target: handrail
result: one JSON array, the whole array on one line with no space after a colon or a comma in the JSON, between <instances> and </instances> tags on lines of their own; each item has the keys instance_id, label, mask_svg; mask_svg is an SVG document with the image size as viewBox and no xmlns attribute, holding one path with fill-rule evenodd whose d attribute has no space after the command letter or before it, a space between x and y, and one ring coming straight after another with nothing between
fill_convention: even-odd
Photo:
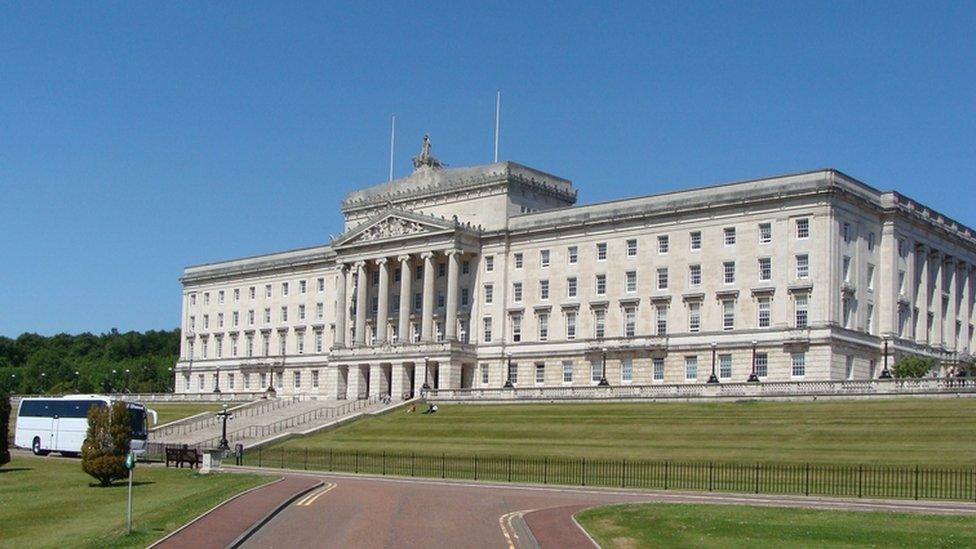
<instances>
[{"instance_id":1,"label":"handrail","mask_svg":"<svg viewBox=\"0 0 976 549\"><path fill-rule=\"evenodd\" d=\"M184 435L217 425L221 422L215 413L203 412L209 415L205 417L190 416L187 420L197 417L197 419L179 424L170 423L155 430L150 430L150 436L155 439L179 435ZM244 404L227 410L234 411L235 415L242 417L252 417L290 406L296 402L292 400L274 399L275 400L259 401Z\"/></svg>"}]
</instances>

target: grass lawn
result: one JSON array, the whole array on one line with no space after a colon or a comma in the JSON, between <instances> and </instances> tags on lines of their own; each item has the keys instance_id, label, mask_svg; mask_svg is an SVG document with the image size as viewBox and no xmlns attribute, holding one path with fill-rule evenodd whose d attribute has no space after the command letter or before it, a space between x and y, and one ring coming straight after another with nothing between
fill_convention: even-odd
<instances>
[{"instance_id":1,"label":"grass lawn","mask_svg":"<svg viewBox=\"0 0 976 549\"><path fill-rule=\"evenodd\" d=\"M123 481L107 488L96 487L96 481L81 470L80 460L13 456L11 462L0 469L0 546L41 547L65 546L74 547L145 547L234 494L254 486L270 481L271 477L255 475L223 474L202 476L186 469L170 469L140 465L135 471L133 493L133 534L125 535L126 485Z\"/></svg>"},{"instance_id":2,"label":"grass lawn","mask_svg":"<svg viewBox=\"0 0 976 549\"><path fill-rule=\"evenodd\" d=\"M229 408L237 405L241 403L233 402L220 403L212 402L175 402L171 403L147 403L146 405L150 408L157 411L158 415L158 426L200 413L209 411L213 412L220 411L225 403Z\"/></svg>"},{"instance_id":3,"label":"grass lawn","mask_svg":"<svg viewBox=\"0 0 976 549\"><path fill-rule=\"evenodd\" d=\"M976 547L976 523L971 516L943 516L854 511L833 511L722 505L649 504L627 504L590 509L577 514L577 520L602 547L696 547L709 548L808 547L813 548L836 547Z\"/></svg>"},{"instance_id":4,"label":"grass lawn","mask_svg":"<svg viewBox=\"0 0 976 549\"><path fill-rule=\"evenodd\" d=\"M972 466L976 461L976 422L965 419L976 416L976 398L940 399L909 398L893 400L791 402L537 404L515 405L443 405L435 416L406 412L404 407L380 416L366 418L333 430L287 440L279 445L291 450L309 448L312 452L328 449L488 455L600 457L636 459L711 460L728 462L835 463L884 463L893 465Z\"/></svg>"}]
</instances>

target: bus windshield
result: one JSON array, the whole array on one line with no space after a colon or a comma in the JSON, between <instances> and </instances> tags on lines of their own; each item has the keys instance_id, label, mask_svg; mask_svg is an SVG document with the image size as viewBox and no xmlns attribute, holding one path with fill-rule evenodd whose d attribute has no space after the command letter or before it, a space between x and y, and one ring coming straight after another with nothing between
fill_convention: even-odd
<instances>
[{"instance_id":1,"label":"bus windshield","mask_svg":"<svg viewBox=\"0 0 976 549\"><path fill-rule=\"evenodd\" d=\"M133 438L140 439L147 439L146 411L142 408L129 408L128 410L132 435Z\"/></svg>"}]
</instances>

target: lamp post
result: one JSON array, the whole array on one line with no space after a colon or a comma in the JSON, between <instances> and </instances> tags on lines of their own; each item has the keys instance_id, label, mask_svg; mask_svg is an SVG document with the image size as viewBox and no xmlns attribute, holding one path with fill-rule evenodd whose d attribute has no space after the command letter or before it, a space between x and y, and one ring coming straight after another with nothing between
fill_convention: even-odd
<instances>
[{"instance_id":1,"label":"lamp post","mask_svg":"<svg viewBox=\"0 0 976 549\"><path fill-rule=\"evenodd\" d=\"M130 371L127 367L127 369L125 369L125 387L124 389L126 393L127 393L131 392L129 386L130 388Z\"/></svg>"},{"instance_id":2,"label":"lamp post","mask_svg":"<svg viewBox=\"0 0 976 549\"><path fill-rule=\"evenodd\" d=\"M892 377L891 371L889 370L888 361L889 349L888 351L889 342L886 336L883 341L884 348L883 365L883 369L878 379L891 379Z\"/></svg>"},{"instance_id":3,"label":"lamp post","mask_svg":"<svg viewBox=\"0 0 976 549\"><path fill-rule=\"evenodd\" d=\"M275 394L276 390L274 387L274 378L273 363L269 360L268 364L269 372L269 384L267 390L268 393Z\"/></svg>"},{"instance_id":4,"label":"lamp post","mask_svg":"<svg viewBox=\"0 0 976 549\"><path fill-rule=\"evenodd\" d=\"M719 380L716 374L716 353L717 343L712 341L711 345L712 353L711 370L711 374L706 383L713 384L718 384Z\"/></svg>"},{"instance_id":5,"label":"lamp post","mask_svg":"<svg viewBox=\"0 0 976 549\"><path fill-rule=\"evenodd\" d=\"M213 393L221 393L221 390L219 385L220 377L220 366L218 365L216 366L215 379L215 387L213 391Z\"/></svg>"},{"instance_id":6,"label":"lamp post","mask_svg":"<svg viewBox=\"0 0 976 549\"><path fill-rule=\"evenodd\" d=\"M117 370L113 368L112 372L112 376L110 382L110 391L115 393L116 389L115 384L116 382Z\"/></svg>"},{"instance_id":7,"label":"lamp post","mask_svg":"<svg viewBox=\"0 0 976 549\"><path fill-rule=\"evenodd\" d=\"M216 414L222 421L222 434L218 449L225 451L229 451L229 444L227 438L227 420L233 417L233 413L227 411L227 404L223 404L222 410Z\"/></svg>"},{"instance_id":8,"label":"lamp post","mask_svg":"<svg viewBox=\"0 0 976 549\"><path fill-rule=\"evenodd\" d=\"M424 391L430 390L429 377L429 360L430 362L429 356L424 356L424 368L425 378L422 387Z\"/></svg>"},{"instance_id":9,"label":"lamp post","mask_svg":"<svg viewBox=\"0 0 976 549\"><path fill-rule=\"evenodd\" d=\"M506 354L507 363L506 368L506 381L503 388L507 388L510 389L514 388L511 376L512 371L511 366L511 358L512 356L510 352Z\"/></svg>"},{"instance_id":10,"label":"lamp post","mask_svg":"<svg viewBox=\"0 0 976 549\"><path fill-rule=\"evenodd\" d=\"M169 387L171 392L175 392L175 375L172 367L167 367L168 377L167 384Z\"/></svg>"},{"instance_id":11,"label":"lamp post","mask_svg":"<svg viewBox=\"0 0 976 549\"><path fill-rule=\"evenodd\" d=\"M610 384L606 378L606 367L607 353L607 349L605 346L602 350L602 355L601 378L597 386L604 387L609 387Z\"/></svg>"},{"instance_id":12,"label":"lamp post","mask_svg":"<svg viewBox=\"0 0 976 549\"><path fill-rule=\"evenodd\" d=\"M751 373L748 379L748 382L760 382L756 370L756 352L758 343L755 339L752 342L752 364Z\"/></svg>"},{"instance_id":13,"label":"lamp post","mask_svg":"<svg viewBox=\"0 0 976 549\"><path fill-rule=\"evenodd\" d=\"M74 371L74 376L75 392L79 391L80 373L79 371Z\"/></svg>"}]
</instances>

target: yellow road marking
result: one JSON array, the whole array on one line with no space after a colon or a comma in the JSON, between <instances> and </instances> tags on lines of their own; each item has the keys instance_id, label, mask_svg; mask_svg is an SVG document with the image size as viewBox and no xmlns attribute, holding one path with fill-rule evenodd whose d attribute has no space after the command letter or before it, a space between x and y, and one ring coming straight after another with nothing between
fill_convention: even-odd
<instances>
[{"instance_id":1,"label":"yellow road marking","mask_svg":"<svg viewBox=\"0 0 976 549\"><path fill-rule=\"evenodd\" d=\"M294 504L297 506L308 506L315 502L319 497L328 492L337 486L335 483L327 483L324 487L307 495L296 503Z\"/></svg>"},{"instance_id":2,"label":"yellow road marking","mask_svg":"<svg viewBox=\"0 0 976 549\"><path fill-rule=\"evenodd\" d=\"M515 511L502 515L499 519L499 523L508 545L509 549L516 549L517 545L516 544L519 538L512 521L516 517L521 518L526 513L532 512L534 510L523 510L521 511Z\"/></svg>"}]
</instances>

